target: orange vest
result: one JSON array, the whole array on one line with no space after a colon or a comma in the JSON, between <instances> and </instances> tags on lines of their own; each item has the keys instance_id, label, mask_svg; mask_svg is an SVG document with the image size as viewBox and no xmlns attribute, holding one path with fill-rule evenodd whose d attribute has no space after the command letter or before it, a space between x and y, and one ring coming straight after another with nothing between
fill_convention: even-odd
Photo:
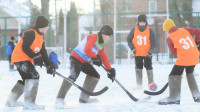
<instances>
[{"instance_id":1,"label":"orange vest","mask_svg":"<svg viewBox=\"0 0 200 112\"><path fill-rule=\"evenodd\" d=\"M14 50L11 58L12 64L14 64L16 62L25 61L29 61L33 62L33 59L31 58L23 52L22 48L23 40L23 36L25 35L23 35L20 40L17 44ZM43 36L38 33L38 32L33 29L27 31L31 31L31 30L35 32L35 38L31 46L30 47L31 50L35 53L40 52L40 51L42 47L42 45L44 41Z\"/></svg>"},{"instance_id":2,"label":"orange vest","mask_svg":"<svg viewBox=\"0 0 200 112\"><path fill-rule=\"evenodd\" d=\"M181 66L190 66L195 65L199 63L199 54L198 49L194 40L190 33L185 29L183 28L179 28L178 30L174 32L169 34L169 38L172 39L174 45L174 48L178 49L177 50L177 59L175 64Z\"/></svg>"},{"instance_id":3,"label":"orange vest","mask_svg":"<svg viewBox=\"0 0 200 112\"><path fill-rule=\"evenodd\" d=\"M142 32L141 33L138 27L139 26L136 26L134 32L134 39L132 41L135 48L136 52L135 56L146 56L149 50L151 45L150 40L150 35L149 26L147 26L145 30Z\"/></svg>"}]
</instances>

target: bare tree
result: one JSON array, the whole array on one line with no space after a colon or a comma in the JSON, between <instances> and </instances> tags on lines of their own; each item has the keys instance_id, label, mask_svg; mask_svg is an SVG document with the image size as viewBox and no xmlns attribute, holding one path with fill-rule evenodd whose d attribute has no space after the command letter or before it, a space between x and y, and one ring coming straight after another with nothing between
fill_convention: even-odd
<instances>
[{"instance_id":1,"label":"bare tree","mask_svg":"<svg viewBox=\"0 0 200 112\"><path fill-rule=\"evenodd\" d=\"M49 0L41 0L41 14L45 16L49 16Z\"/></svg>"},{"instance_id":2,"label":"bare tree","mask_svg":"<svg viewBox=\"0 0 200 112\"><path fill-rule=\"evenodd\" d=\"M100 4L101 12L103 14L110 13L111 11L111 7L110 9L111 4L110 6L111 2L110 0L100 0ZM102 20L102 24L108 24L108 23L110 16L108 15L102 15Z\"/></svg>"},{"instance_id":3,"label":"bare tree","mask_svg":"<svg viewBox=\"0 0 200 112\"><path fill-rule=\"evenodd\" d=\"M102 25L109 24L107 25L112 25L111 17L112 16L108 14L111 13L111 9L110 5L111 7L110 3L111 5L111 0L100 0L100 8L102 15L101 14ZM105 50L106 50L107 55L110 62L113 63L114 61L114 54L113 56L114 52L114 43L113 39L114 41L113 37L110 41L105 44L106 48Z\"/></svg>"},{"instance_id":4,"label":"bare tree","mask_svg":"<svg viewBox=\"0 0 200 112\"><path fill-rule=\"evenodd\" d=\"M51 24L50 16L49 11L49 1L51 0L41 0L41 13L42 15L47 17L49 20L49 24ZM56 46L54 40L55 42L54 37L54 36L51 25L50 26L49 28L50 32L50 46Z\"/></svg>"},{"instance_id":5,"label":"bare tree","mask_svg":"<svg viewBox=\"0 0 200 112\"><path fill-rule=\"evenodd\" d=\"M174 20L178 28L179 27L191 27L195 26L193 24L192 17L192 13L188 13L188 12L192 12L192 0L169 0L169 8L172 15L172 17Z\"/></svg>"},{"instance_id":6,"label":"bare tree","mask_svg":"<svg viewBox=\"0 0 200 112\"><path fill-rule=\"evenodd\" d=\"M35 20L35 18L39 15L41 15L41 13L39 9L35 4L34 6L31 2L31 14L32 18L30 18L30 22L29 26L30 28L34 26Z\"/></svg>"},{"instance_id":7,"label":"bare tree","mask_svg":"<svg viewBox=\"0 0 200 112\"><path fill-rule=\"evenodd\" d=\"M59 16L59 35L63 35L64 23L64 19L62 9L60 9Z\"/></svg>"},{"instance_id":8,"label":"bare tree","mask_svg":"<svg viewBox=\"0 0 200 112\"><path fill-rule=\"evenodd\" d=\"M68 25L67 23L67 48L70 48L66 50L69 52L71 52L73 49L78 43L78 21L77 10L76 6L74 2L71 2L70 9L68 12L67 21Z\"/></svg>"}]
</instances>

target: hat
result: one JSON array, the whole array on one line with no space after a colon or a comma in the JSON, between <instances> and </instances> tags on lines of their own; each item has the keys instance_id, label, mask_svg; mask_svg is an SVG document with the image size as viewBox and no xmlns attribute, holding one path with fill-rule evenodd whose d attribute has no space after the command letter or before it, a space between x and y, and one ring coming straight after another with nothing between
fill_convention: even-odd
<instances>
[{"instance_id":1,"label":"hat","mask_svg":"<svg viewBox=\"0 0 200 112\"><path fill-rule=\"evenodd\" d=\"M146 15L142 15L144 14L138 16L138 22L142 22L141 21L147 22L147 19Z\"/></svg>"},{"instance_id":2,"label":"hat","mask_svg":"<svg viewBox=\"0 0 200 112\"><path fill-rule=\"evenodd\" d=\"M175 24L173 20L171 19L166 19L163 24L163 31L169 31L173 26L174 28Z\"/></svg>"},{"instance_id":3,"label":"hat","mask_svg":"<svg viewBox=\"0 0 200 112\"><path fill-rule=\"evenodd\" d=\"M38 16L36 20L36 27L38 28L42 28L47 27L49 22L48 21L44 16Z\"/></svg>"},{"instance_id":4,"label":"hat","mask_svg":"<svg viewBox=\"0 0 200 112\"><path fill-rule=\"evenodd\" d=\"M113 30L109 25L105 25L101 28L100 32L105 35L112 36L113 34Z\"/></svg>"},{"instance_id":5,"label":"hat","mask_svg":"<svg viewBox=\"0 0 200 112\"><path fill-rule=\"evenodd\" d=\"M19 35L21 38L23 35L22 31Z\"/></svg>"},{"instance_id":6,"label":"hat","mask_svg":"<svg viewBox=\"0 0 200 112\"><path fill-rule=\"evenodd\" d=\"M15 40L16 39L12 36L11 35L11 40Z\"/></svg>"}]
</instances>

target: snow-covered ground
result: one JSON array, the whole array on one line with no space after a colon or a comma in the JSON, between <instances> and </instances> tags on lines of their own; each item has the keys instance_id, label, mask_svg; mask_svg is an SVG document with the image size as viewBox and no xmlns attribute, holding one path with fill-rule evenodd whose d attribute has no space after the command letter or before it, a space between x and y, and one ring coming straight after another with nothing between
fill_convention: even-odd
<instances>
[{"instance_id":1,"label":"snow-covered ground","mask_svg":"<svg viewBox=\"0 0 200 112\"><path fill-rule=\"evenodd\" d=\"M96 92L106 86L109 87L108 91L103 94L95 97L99 99L99 102L91 104L80 104L78 100L79 100L80 90L73 86L68 93L65 100L69 109L55 109L54 104L56 96L61 84L62 80L59 76L53 77L47 74L46 73L46 69L37 67L38 72L39 72L41 77L37 98L36 100L37 104L41 104L46 106L44 110L36 112L200 112L200 103L194 103L190 92L188 86L184 73L182 82L181 101L181 105L172 105L162 106L157 104L158 100L168 96L168 89L162 94L157 96L153 96L148 102L142 103L137 103L131 100L128 96L115 82L113 83L108 79L105 71L100 67L96 67L97 71L101 74L101 78L95 90ZM33 112L35 111L23 111L23 107L13 108L6 107L4 104L10 91L16 82L20 77L17 71L9 72L8 65L8 61L0 61L0 112ZM115 67L117 76L116 77L123 85L129 91L137 98L143 98L147 96L141 93L137 91L133 91L133 88L136 87L135 72L135 65L112 65ZM170 72L173 66L174 65L166 65L154 64L154 79L158 86L158 90L163 87L166 83ZM61 73L67 77L69 74L68 64L66 65L61 65L57 72ZM75 82L79 85L82 85L86 74L81 73L77 81ZM198 85L200 86L200 76L197 74L200 74L199 65L197 65L195 72ZM147 80L146 71L143 71L144 75L144 90L147 86ZM18 100L23 102L23 96Z\"/></svg>"}]
</instances>

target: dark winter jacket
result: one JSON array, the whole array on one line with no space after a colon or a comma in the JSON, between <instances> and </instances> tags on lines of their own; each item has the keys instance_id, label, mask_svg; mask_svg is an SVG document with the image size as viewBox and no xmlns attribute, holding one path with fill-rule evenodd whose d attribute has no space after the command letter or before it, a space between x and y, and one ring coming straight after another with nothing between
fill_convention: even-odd
<instances>
[{"instance_id":1,"label":"dark winter jacket","mask_svg":"<svg viewBox=\"0 0 200 112\"><path fill-rule=\"evenodd\" d=\"M149 51L151 54L156 47L156 40L155 35L152 29L150 27L150 40L151 46ZM134 45L133 45L132 41L134 38L134 34L135 28L136 27L132 28L127 37L127 40L129 48L132 50L134 49ZM140 27L139 30L142 32L145 30L141 31Z\"/></svg>"},{"instance_id":2,"label":"dark winter jacket","mask_svg":"<svg viewBox=\"0 0 200 112\"><path fill-rule=\"evenodd\" d=\"M28 56L32 58L35 57L35 53L30 49L30 47L32 44L35 38L35 32L31 30L26 32L25 32L23 37L23 41L22 48L23 52L27 54ZM45 46L45 43L43 43L42 48L40 52L42 56L42 58L44 62L46 65L50 65L50 60L49 60ZM38 33L42 35L41 31L40 33L39 30L39 29L34 27L33 29L35 29Z\"/></svg>"}]
</instances>

